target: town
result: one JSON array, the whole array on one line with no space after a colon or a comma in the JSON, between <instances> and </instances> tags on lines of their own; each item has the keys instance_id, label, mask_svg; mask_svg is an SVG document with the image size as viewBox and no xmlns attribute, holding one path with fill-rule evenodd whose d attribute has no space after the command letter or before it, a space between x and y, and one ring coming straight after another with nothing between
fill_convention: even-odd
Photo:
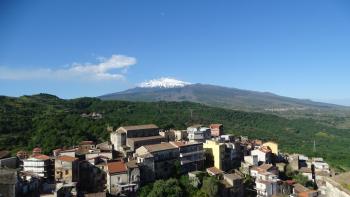
<instances>
[{"instance_id":1,"label":"town","mask_svg":"<svg viewBox=\"0 0 350 197\"><path fill-rule=\"evenodd\" d=\"M99 144L92 141L83 141L73 147L61 147L55 150L49 155L44 155L40 147L33 148L32 152L18 151L16 155L12 157L9 151L0 151L0 197L24 196L58 197L75 196L94 197L117 196L137 196L137 192L142 186L160 179L173 178L176 174L187 175L193 187L199 187L203 181L203 176L214 177L219 183L218 196L226 197L231 196L249 196L247 192L252 193L259 197L278 196L303 196L307 197L330 196L349 197L350 193L344 185L349 184L350 174L346 173L337 174L331 170L329 165L321 158L310 158L301 154L280 152L278 143L270 141L264 142L258 139L250 139L244 136L236 136L224 133L224 126L220 124L212 124L207 127L202 125L193 125L184 130L164 130L153 124L142 125L122 126L118 128L106 128L110 133L110 140ZM294 175L305 177L308 185L299 181ZM252 179L252 187L248 189L245 183L247 179Z\"/></svg>"}]
</instances>

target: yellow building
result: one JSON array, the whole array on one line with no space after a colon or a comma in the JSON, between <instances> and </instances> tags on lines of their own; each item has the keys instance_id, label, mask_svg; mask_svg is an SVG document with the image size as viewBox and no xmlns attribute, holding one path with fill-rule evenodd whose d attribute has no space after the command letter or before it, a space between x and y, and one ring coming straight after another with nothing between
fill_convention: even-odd
<instances>
[{"instance_id":1,"label":"yellow building","mask_svg":"<svg viewBox=\"0 0 350 197\"><path fill-rule=\"evenodd\" d=\"M274 153L276 155L278 155L278 144L274 142L270 141L265 143L261 146L266 146L270 148L273 154Z\"/></svg>"},{"instance_id":2,"label":"yellow building","mask_svg":"<svg viewBox=\"0 0 350 197\"><path fill-rule=\"evenodd\" d=\"M222 170L222 160L224 159L225 153L225 144L223 143L219 143L218 141L212 140L206 140L205 144L204 142L203 144L203 148L213 156L214 163L214 167L218 168L218 169Z\"/></svg>"}]
</instances>

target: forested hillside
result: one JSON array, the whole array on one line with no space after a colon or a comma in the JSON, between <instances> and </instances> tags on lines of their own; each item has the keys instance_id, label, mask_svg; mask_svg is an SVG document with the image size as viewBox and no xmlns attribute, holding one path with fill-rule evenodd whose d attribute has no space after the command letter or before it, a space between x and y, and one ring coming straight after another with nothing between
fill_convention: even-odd
<instances>
[{"instance_id":1,"label":"forested hillside","mask_svg":"<svg viewBox=\"0 0 350 197\"><path fill-rule=\"evenodd\" d=\"M222 109L189 102L137 102L115 101L105 101L95 98L82 98L70 100L63 100L51 95L41 94L32 96L23 96L18 98L8 97L0 97L0 148L15 151L21 149L30 149L36 146L41 146L46 153L58 147L75 145L82 140L92 140L100 142L108 139L110 134L106 131L107 126L117 127L121 125L154 123L163 128L169 128L184 129L191 124L198 123L206 125L212 123L224 123L225 132L240 135L246 135L252 138L259 138L265 140L276 140L283 151L304 153L310 156L315 155L323 157L335 167L349 169L350 165L350 134L349 130L344 130L328 127L317 123L310 119L299 119L291 120L272 115L245 112ZM102 113L102 119L95 119L88 117L82 117L81 114L93 112ZM316 142L317 153L312 152L314 139Z\"/></svg>"}]
</instances>

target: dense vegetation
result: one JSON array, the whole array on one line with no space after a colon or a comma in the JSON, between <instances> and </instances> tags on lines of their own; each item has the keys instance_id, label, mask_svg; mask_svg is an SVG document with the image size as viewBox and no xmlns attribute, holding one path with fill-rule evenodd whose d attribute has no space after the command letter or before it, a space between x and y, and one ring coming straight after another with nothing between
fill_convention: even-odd
<instances>
[{"instance_id":1,"label":"dense vegetation","mask_svg":"<svg viewBox=\"0 0 350 197\"><path fill-rule=\"evenodd\" d=\"M350 166L350 145L350 134L349 130L333 128L316 122L311 119L297 119L291 120L272 115L228 110L187 102L149 102L103 101L96 98L83 98L68 100L63 100L51 95L41 94L32 96L23 96L18 98L6 97L0 97L0 149L8 149L14 151L21 149L30 149L36 146L40 146L47 152L58 147L74 145L83 140L92 140L100 142L108 139L109 135L107 126L117 127L121 125L153 123L164 129L169 128L184 129L191 124L198 123L205 125L216 122L224 124L226 133L248 136L252 138L259 138L265 140L273 140L278 142L282 151L303 153L312 156L322 156L335 167L347 170ZM99 112L103 115L103 119L94 119L81 116L81 113ZM314 139L316 143L316 152L312 152Z\"/></svg>"}]
</instances>

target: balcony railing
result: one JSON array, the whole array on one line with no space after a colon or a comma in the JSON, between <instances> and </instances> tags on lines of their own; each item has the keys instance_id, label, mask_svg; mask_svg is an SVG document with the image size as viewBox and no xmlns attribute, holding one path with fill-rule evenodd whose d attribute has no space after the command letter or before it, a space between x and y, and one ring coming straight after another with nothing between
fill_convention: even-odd
<instances>
[{"instance_id":1,"label":"balcony railing","mask_svg":"<svg viewBox=\"0 0 350 197\"><path fill-rule=\"evenodd\" d=\"M198 150L200 151L196 151L185 153L180 153L180 157L183 157L191 155L199 154L203 154L206 152L203 150Z\"/></svg>"}]
</instances>

